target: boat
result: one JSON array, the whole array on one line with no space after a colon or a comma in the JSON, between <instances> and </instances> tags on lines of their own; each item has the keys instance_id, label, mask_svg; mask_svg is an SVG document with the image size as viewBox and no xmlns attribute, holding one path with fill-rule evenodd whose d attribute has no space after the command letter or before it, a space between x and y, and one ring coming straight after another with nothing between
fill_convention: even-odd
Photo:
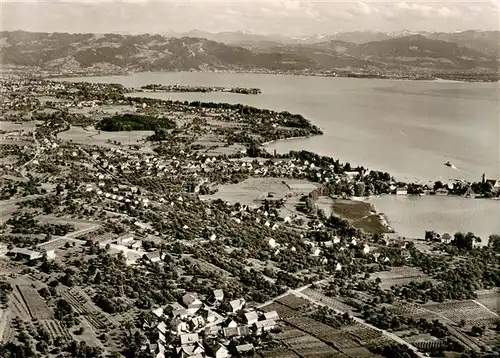
<instances>
[{"instance_id":1,"label":"boat","mask_svg":"<svg viewBox=\"0 0 500 358\"><path fill-rule=\"evenodd\" d=\"M448 162L444 163L444 165L449 167L453 167L453 165L450 161L446 161Z\"/></svg>"}]
</instances>

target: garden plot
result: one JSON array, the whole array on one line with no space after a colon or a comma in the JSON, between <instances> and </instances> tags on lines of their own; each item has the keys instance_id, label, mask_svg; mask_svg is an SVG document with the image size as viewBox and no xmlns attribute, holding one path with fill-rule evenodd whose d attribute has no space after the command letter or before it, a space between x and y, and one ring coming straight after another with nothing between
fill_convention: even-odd
<instances>
[{"instance_id":1,"label":"garden plot","mask_svg":"<svg viewBox=\"0 0 500 358\"><path fill-rule=\"evenodd\" d=\"M17 285L16 287L18 291L19 291L24 302L32 319L48 320L53 318L53 314L43 299L38 293L35 289L30 286L26 285Z\"/></svg>"},{"instance_id":2,"label":"garden plot","mask_svg":"<svg viewBox=\"0 0 500 358\"><path fill-rule=\"evenodd\" d=\"M60 293L76 311L78 313L84 316L94 329L99 330L108 330L116 326L116 322L107 314L105 313L92 303L91 299L81 290L77 288L73 288L69 290L61 289Z\"/></svg>"},{"instance_id":3,"label":"garden plot","mask_svg":"<svg viewBox=\"0 0 500 358\"><path fill-rule=\"evenodd\" d=\"M282 319L290 318L292 317L301 316L300 312L294 309L288 307L282 304L277 302L274 302L261 308L264 311L268 312L272 311L276 311Z\"/></svg>"},{"instance_id":4,"label":"garden plot","mask_svg":"<svg viewBox=\"0 0 500 358\"><path fill-rule=\"evenodd\" d=\"M426 281L430 280L429 276L423 273L416 268L403 266L404 267L392 267L390 271L377 272L370 275L370 279L374 281L377 277L381 279L380 287L383 289L387 289L393 286L401 286L406 285L413 281L420 282Z\"/></svg>"},{"instance_id":5,"label":"garden plot","mask_svg":"<svg viewBox=\"0 0 500 358\"><path fill-rule=\"evenodd\" d=\"M336 345L339 341L339 331L327 325L308 317L302 316L300 317L296 317L282 318L285 322L315 337L322 341L332 345ZM346 334L344 341L346 348L351 348L361 346Z\"/></svg>"},{"instance_id":6,"label":"garden plot","mask_svg":"<svg viewBox=\"0 0 500 358\"><path fill-rule=\"evenodd\" d=\"M402 315L406 317L411 317L415 319L425 318L426 319L434 319L439 318L435 312L422 308L421 306L414 303L407 303L405 304L399 304L391 306L386 306L388 310L398 315Z\"/></svg>"},{"instance_id":7,"label":"garden plot","mask_svg":"<svg viewBox=\"0 0 500 358\"><path fill-rule=\"evenodd\" d=\"M63 339L65 341L70 341L72 338L66 327L64 327L58 322L54 320L40 320L39 323L48 333L49 331L50 337L53 341L54 340L59 337Z\"/></svg>"},{"instance_id":8,"label":"garden plot","mask_svg":"<svg viewBox=\"0 0 500 358\"><path fill-rule=\"evenodd\" d=\"M15 289L14 289L11 294L9 302L10 306L12 307L13 315L18 317L22 320L25 321L29 321L32 319L28 308L19 290Z\"/></svg>"},{"instance_id":9,"label":"garden plot","mask_svg":"<svg viewBox=\"0 0 500 358\"><path fill-rule=\"evenodd\" d=\"M289 294L287 295L282 297L276 300L278 302L289 307L293 309L299 310L302 308L306 307L310 304L309 301L303 298L297 296L293 294Z\"/></svg>"},{"instance_id":10,"label":"garden plot","mask_svg":"<svg viewBox=\"0 0 500 358\"><path fill-rule=\"evenodd\" d=\"M346 312L352 314L353 307L346 304L335 298L326 296L318 291L313 289L307 288L301 292L313 299L320 302L331 308L335 309L339 311Z\"/></svg>"},{"instance_id":11,"label":"garden plot","mask_svg":"<svg viewBox=\"0 0 500 358\"><path fill-rule=\"evenodd\" d=\"M274 349L261 351L260 354L265 358L299 358L299 356L297 355L292 351L288 349L281 347L279 347Z\"/></svg>"},{"instance_id":12,"label":"garden plot","mask_svg":"<svg viewBox=\"0 0 500 358\"><path fill-rule=\"evenodd\" d=\"M344 327L340 330L347 333L356 340L362 345L366 345L367 343L371 343L372 341L377 340L382 336L382 332L359 323L355 323Z\"/></svg>"},{"instance_id":13,"label":"garden plot","mask_svg":"<svg viewBox=\"0 0 500 358\"><path fill-rule=\"evenodd\" d=\"M342 350L343 353L350 357L362 358L363 357L379 357L379 356L371 352L366 348L362 347L358 347L354 348L350 348Z\"/></svg>"},{"instance_id":14,"label":"garden plot","mask_svg":"<svg viewBox=\"0 0 500 358\"><path fill-rule=\"evenodd\" d=\"M461 301L428 304L423 306L427 309L437 313L442 316L458 324L463 320L468 324L477 326L486 325L498 319L497 315L483 306L471 300L467 300Z\"/></svg>"},{"instance_id":15,"label":"garden plot","mask_svg":"<svg viewBox=\"0 0 500 358\"><path fill-rule=\"evenodd\" d=\"M276 337L301 357L335 357L338 352L320 340L297 329L287 326Z\"/></svg>"},{"instance_id":16,"label":"garden plot","mask_svg":"<svg viewBox=\"0 0 500 358\"><path fill-rule=\"evenodd\" d=\"M477 297L476 301L483 305L493 312L497 314L500 314L500 291L496 290L487 290L483 291L477 292Z\"/></svg>"}]
</instances>

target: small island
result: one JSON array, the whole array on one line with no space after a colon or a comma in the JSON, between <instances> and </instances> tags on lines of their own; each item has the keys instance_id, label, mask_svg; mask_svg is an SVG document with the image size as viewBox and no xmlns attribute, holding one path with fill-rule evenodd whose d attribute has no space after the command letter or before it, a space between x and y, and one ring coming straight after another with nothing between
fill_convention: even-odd
<instances>
[{"instance_id":1,"label":"small island","mask_svg":"<svg viewBox=\"0 0 500 358\"><path fill-rule=\"evenodd\" d=\"M231 87L211 86L194 86L172 85L148 84L149 85L142 86L141 90L147 91L158 92L201 92L205 93L216 92L226 92L240 94L251 94L255 95L261 93L261 89L257 88Z\"/></svg>"}]
</instances>

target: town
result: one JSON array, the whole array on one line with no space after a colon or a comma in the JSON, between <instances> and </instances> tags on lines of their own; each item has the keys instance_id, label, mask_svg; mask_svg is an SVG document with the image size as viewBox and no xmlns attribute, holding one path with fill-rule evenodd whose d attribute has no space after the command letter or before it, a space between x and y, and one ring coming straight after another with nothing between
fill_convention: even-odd
<instances>
[{"instance_id":1,"label":"town","mask_svg":"<svg viewBox=\"0 0 500 358\"><path fill-rule=\"evenodd\" d=\"M8 357L233 357L246 356L275 357L493 357L498 356L500 293L500 237L478 238L472 233L425 233L425 240L416 241L399 236L364 198L376 195L453 195L486 200L500 197L500 180L483 177L474 183L457 180L430 184L397 182L389 173L361 167L306 151L278 154L265 151L265 142L323 134L321 130L300 115L226 103L166 101L131 95L135 90L114 84L75 83L40 79L13 79L1 81L1 204L0 353ZM144 90L190 89L152 85ZM258 93L256 89L239 89L239 93Z\"/></svg>"}]
</instances>

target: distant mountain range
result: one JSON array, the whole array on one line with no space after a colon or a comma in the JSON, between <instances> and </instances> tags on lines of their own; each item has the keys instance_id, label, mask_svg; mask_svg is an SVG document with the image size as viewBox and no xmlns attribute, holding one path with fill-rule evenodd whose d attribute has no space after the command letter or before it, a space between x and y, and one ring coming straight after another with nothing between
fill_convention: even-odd
<instances>
[{"instance_id":1,"label":"distant mountain range","mask_svg":"<svg viewBox=\"0 0 500 358\"><path fill-rule=\"evenodd\" d=\"M500 45L500 32L467 31L459 33L447 33L393 34L365 32L354 32L304 38L296 38L277 35L260 35L232 32L214 34L199 31L186 34L170 34L154 35L35 33L20 31L0 32L0 51L1 63L5 65L27 66L58 70L100 69L130 71L218 70L317 71L353 70L388 71L394 70L403 71L479 71L498 72Z\"/></svg>"}]
</instances>

